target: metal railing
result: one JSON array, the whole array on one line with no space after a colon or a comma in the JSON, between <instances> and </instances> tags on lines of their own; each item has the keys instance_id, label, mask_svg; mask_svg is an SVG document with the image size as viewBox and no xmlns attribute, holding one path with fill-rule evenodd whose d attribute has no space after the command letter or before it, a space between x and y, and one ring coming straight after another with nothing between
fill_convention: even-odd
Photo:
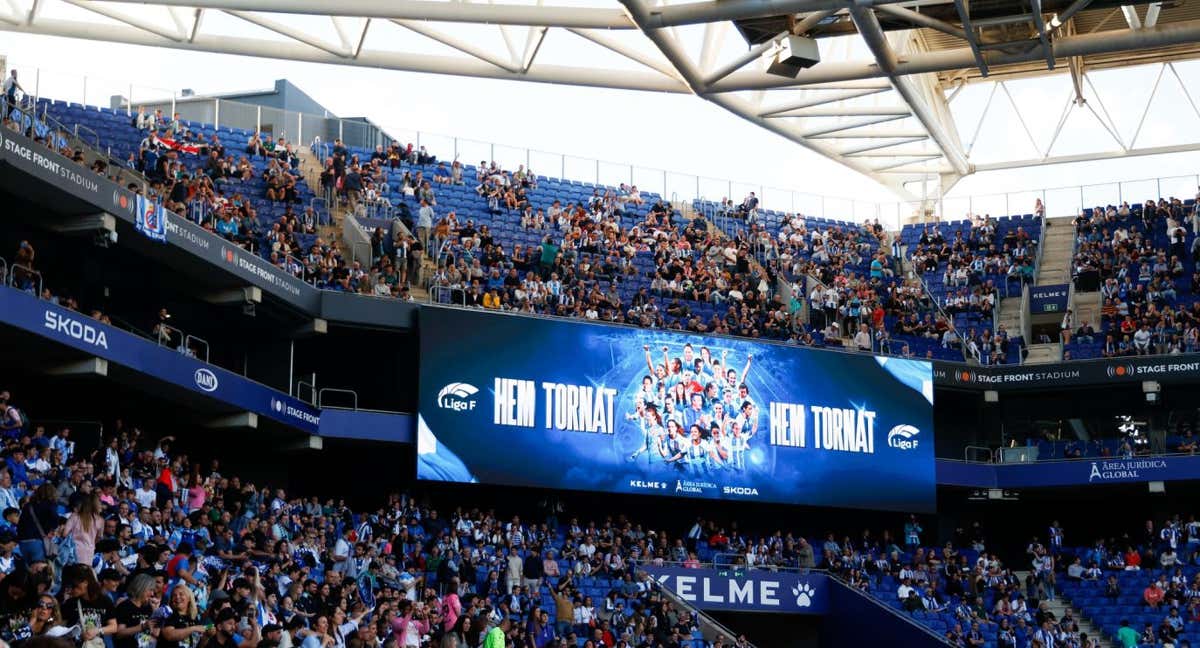
<instances>
[{"instance_id":1,"label":"metal railing","mask_svg":"<svg viewBox=\"0 0 1200 648\"><path fill-rule=\"evenodd\" d=\"M1062 457L1042 454L1038 445L1002 445L994 448L990 446L969 445L964 447L963 459L939 456L937 460L970 463L1061 463L1106 460L1134 460L1148 458L1196 456L1200 451L1190 452L1169 451L1165 450L1142 452L1135 450L1133 456L1124 456L1116 454L1109 456ZM1102 441L1094 438L1089 440L1077 440L1086 451L1089 441ZM1054 446L1056 453L1058 448Z\"/></svg>"},{"instance_id":2,"label":"metal railing","mask_svg":"<svg viewBox=\"0 0 1200 648\"><path fill-rule=\"evenodd\" d=\"M90 134L95 143L95 149L98 150L104 148L101 143L98 133L94 130L86 126L76 123L74 126L74 134L81 139L84 139L78 134L82 130Z\"/></svg>"},{"instance_id":3,"label":"metal railing","mask_svg":"<svg viewBox=\"0 0 1200 648\"><path fill-rule=\"evenodd\" d=\"M929 627L915 620L912 616L902 613L869 594L862 591L853 585L847 582L838 575L832 572L827 572L827 577L837 581L844 587L857 595L867 599L878 608L883 610L927 636L930 640L946 646L954 646L946 638Z\"/></svg>"},{"instance_id":4,"label":"metal railing","mask_svg":"<svg viewBox=\"0 0 1200 648\"><path fill-rule=\"evenodd\" d=\"M416 130L388 131L373 122L338 118L329 114L302 113L215 97L186 96L181 90L142 86L123 80L111 80L46 69L31 61L9 60L10 67L18 67L34 78L34 98L52 96L84 105L106 105L132 116L135 106L163 109L169 116L179 112L183 119L282 135L297 145L318 137L323 141L316 150L326 156L335 137L356 148L369 149L394 142L414 144L414 151L423 146L442 159L495 160L512 169L521 163L528 169L559 173L559 177L611 185L629 183L673 201L721 196L736 199L752 190L760 197L760 208L854 221L878 218L893 230L905 223L931 220L955 220L974 213L1012 214L1026 204L1031 214L1035 200L1041 199L1046 214L1075 215L1085 205L1120 203L1138 195L1191 195L1200 184L1200 174L1030 189L989 194L953 195L910 201L871 201L771 186L760 181L745 182L603 160Z\"/></svg>"},{"instance_id":5,"label":"metal railing","mask_svg":"<svg viewBox=\"0 0 1200 648\"><path fill-rule=\"evenodd\" d=\"M449 286L432 285L428 288L429 300L429 304L435 304L452 305L466 307L465 288ZM458 297L457 301L455 298L456 294Z\"/></svg>"},{"instance_id":6,"label":"metal railing","mask_svg":"<svg viewBox=\"0 0 1200 648\"><path fill-rule=\"evenodd\" d=\"M972 359L969 355L966 346L962 333L957 328L954 322L954 318L947 313L937 298L933 295L923 277L923 273L913 270L912 273L918 280L925 294L933 305L934 310L944 318L945 318L949 328L948 330L954 331L955 337L959 345L959 350L962 355L965 362L970 363Z\"/></svg>"},{"instance_id":7,"label":"metal railing","mask_svg":"<svg viewBox=\"0 0 1200 648\"><path fill-rule=\"evenodd\" d=\"M202 345L203 351L203 356L202 360L206 363L209 363L210 345L206 340L197 336L188 333L184 338L183 348L187 349L187 354L199 358L196 345Z\"/></svg>"},{"instance_id":8,"label":"metal railing","mask_svg":"<svg viewBox=\"0 0 1200 648\"><path fill-rule=\"evenodd\" d=\"M964 461L976 463L992 463L993 453L990 447L983 446L977 446L969 445L964 448ZM980 461L977 459L972 459L972 456L978 457L981 451L987 459L984 461Z\"/></svg>"},{"instance_id":9,"label":"metal railing","mask_svg":"<svg viewBox=\"0 0 1200 648\"><path fill-rule=\"evenodd\" d=\"M1033 343L1032 336L1032 318L1030 312L1030 291L1029 284L1022 282L1022 292L1020 306L1020 319L1021 335L1024 342L1025 348L1021 350L1020 364L1025 364L1026 351L1028 346Z\"/></svg>"},{"instance_id":10,"label":"metal railing","mask_svg":"<svg viewBox=\"0 0 1200 648\"><path fill-rule=\"evenodd\" d=\"M690 613L706 642L710 645L719 637L725 645L753 648L755 646L747 641L738 642L739 633L735 633L699 608L685 601L669 588L664 586L648 575L643 581L650 589L670 601L673 606L686 610Z\"/></svg>"},{"instance_id":11,"label":"metal railing","mask_svg":"<svg viewBox=\"0 0 1200 648\"><path fill-rule=\"evenodd\" d=\"M44 281L41 273L26 265L14 263L11 267L11 272L8 273L8 285L19 290L28 290L28 289L17 285L17 277L20 275L26 275L31 278L36 276L37 282L36 296L40 299L44 291Z\"/></svg>"},{"instance_id":12,"label":"metal railing","mask_svg":"<svg viewBox=\"0 0 1200 648\"><path fill-rule=\"evenodd\" d=\"M317 392L315 384L315 374L312 381L299 380L295 384L294 396L315 406L317 399ZM306 400L301 394L301 387L308 387L309 396Z\"/></svg>"},{"instance_id":13,"label":"metal railing","mask_svg":"<svg viewBox=\"0 0 1200 648\"><path fill-rule=\"evenodd\" d=\"M348 409L358 410L358 395L356 391L350 389L334 388L325 387L318 390L317 395L317 401L316 405L318 409L331 406L325 403L325 394L332 394L351 397L352 406ZM342 406L332 406L342 408Z\"/></svg>"}]
</instances>

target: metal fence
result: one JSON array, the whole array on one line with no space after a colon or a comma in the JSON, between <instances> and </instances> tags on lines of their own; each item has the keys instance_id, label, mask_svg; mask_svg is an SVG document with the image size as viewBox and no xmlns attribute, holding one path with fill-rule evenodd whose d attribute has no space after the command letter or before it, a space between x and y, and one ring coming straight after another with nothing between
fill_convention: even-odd
<instances>
[{"instance_id":1,"label":"metal fence","mask_svg":"<svg viewBox=\"0 0 1200 648\"><path fill-rule=\"evenodd\" d=\"M140 106L179 114L185 119L267 133L298 144L342 139L348 146L366 148L397 142L425 148L440 159L459 159L468 164L496 161L506 168L524 167L542 175L608 185L631 184L674 201L718 201L727 197L739 203L751 190L759 197L762 208L819 217L856 221L876 219L893 230L908 222L960 219L975 214L1005 215L1033 213L1035 201L1041 199L1049 216L1076 215L1082 208L1168 196L1193 197L1200 186L1200 174L1073 186L1042 188L982 195L952 196L915 201L875 202L720 178L528 148L418 130L385 130L370 121L296 112L228 99L190 95L182 91L20 65L19 61L10 61L10 67L20 68L24 85L33 95L89 105L102 105L134 114Z\"/></svg>"}]
</instances>

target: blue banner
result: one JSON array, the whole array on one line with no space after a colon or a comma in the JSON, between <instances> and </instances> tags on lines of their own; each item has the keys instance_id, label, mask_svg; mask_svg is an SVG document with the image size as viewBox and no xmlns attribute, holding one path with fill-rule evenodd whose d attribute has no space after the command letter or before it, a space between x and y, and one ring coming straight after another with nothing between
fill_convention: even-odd
<instances>
[{"instance_id":1,"label":"blue banner","mask_svg":"<svg viewBox=\"0 0 1200 648\"><path fill-rule=\"evenodd\" d=\"M341 409L325 407L321 411L319 430L320 437L342 438L412 444L414 439L414 420L410 414Z\"/></svg>"},{"instance_id":2,"label":"blue banner","mask_svg":"<svg viewBox=\"0 0 1200 648\"><path fill-rule=\"evenodd\" d=\"M929 512L934 506L932 368L929 362L812 350L769 343L451 309L421 309L421 380L418 426L418 477L422 479L599 491Z\"/></svg>"},{"instance_id":3,"label":"blue banner","mask_svg":"<svg viewBox=\"0 0 1200 648\"><path fill-rule=\"evenodd\" d=\"M1034 314L1055 313L1066 312L1069 294L1069 285L1064 283L1036 286L1030 287L1030 312Z\"/></svg>"},{"instance_id":4,"label":"blue banner","mask_svg":"<svg viewBox=\"0 0 1200 648\"><path fill-rule=\"evenodd\" d=\"M311 434L317 434L321 413L302 401L222 368L206 363L117 328L11 288L0 288L0 322L26 331L236 407L274 420Z\"/></svg>"},{"instance_id":5,"label":"blue banner","mask_svg":"<svg viewBox=\"0 0 1200 648\"><path fill-rule=\"evenodd\" d=\"M1152 457L1079 459L1063 461L1037 461L1025 463L986 464L938 459L937 464L937 480L939 484L983 488L1017 489L1022 488L1190 480L1200 479L1200 456L1180 455Z\"/></svg>"},{"instance_id":6,"label":"blue banner","mask_svg":"<svg viewBox=\"0 0 1200 648\"><path fill-rule=\"evenodd\" d=\"M673 592L681 599L701 610L714 610L808 614L825 614L829 609L830 590L834 584L825 573L817 572L774 572L766 570L741 570L693 569L678 567L648 567L644 571L661 585Z\"/></svg>"},{"instance_id":7,"label":"blue banner","mask_svg":"<svg viewBox=\"0 0 1200 648\"><path fill-rule=\"evenodd\" d=\"M150 239L166 243L166 210L159 204L148 199L139 193L136 198L135 228Z\"/></svg>"}]
</instances>

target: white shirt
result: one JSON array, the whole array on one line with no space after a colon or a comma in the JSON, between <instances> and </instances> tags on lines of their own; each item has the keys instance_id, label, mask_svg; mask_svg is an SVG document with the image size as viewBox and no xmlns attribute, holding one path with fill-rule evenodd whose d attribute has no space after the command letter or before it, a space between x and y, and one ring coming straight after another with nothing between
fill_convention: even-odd
<instances>
[{"instance_id":1,"label":"white shirt","mask_svg":"<svg viewBox=\"0 0 1200 648\"><path fill-rule=\"evenodd\" d=\"M135 492L135 498L139 505L145 508L153 508L156 503L156 492L145 484Z\"/></svg>"}]
</instances>

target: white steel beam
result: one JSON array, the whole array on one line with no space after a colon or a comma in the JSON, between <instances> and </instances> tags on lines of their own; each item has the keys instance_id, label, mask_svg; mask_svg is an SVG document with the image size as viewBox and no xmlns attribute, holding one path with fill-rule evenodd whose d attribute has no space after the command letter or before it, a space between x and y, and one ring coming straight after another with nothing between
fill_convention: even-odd
<instances>
[{"instance_id":1,"label":"white steel beam","mask_svg":"<svg viewBox=\"0 0 1200 648\"><path fill-rule=\"evenodd\" d=\"M152 0L99 0L106 3L147 4L236 11L372 18L513 25L607 29L631 29L635 26L621 9L561 6L543 7L529 5L507 4L488 5L432 0L341 0L334 2L327 0Z\"/></svg>"},{"instance_id":2,"label":"white steel beam","mask_svg":"<svg viewBox=\"0 0 1200 648\"><path fill-rule=\"evenodd\" d=\"M833 149L812 141L795 124L759 117L756 105L740 97L726 94L705 94L700 72L695 65L686 55L677 41L665 29L648 27L648 9L642 0L620 0L627 10L630 16L643 32L655 45L683 79L692 92L738 116L765 129L775 133L876 180L907 199L914 198L901 184L873 174L871 168L858 160L838 156ZM879 117L873 119L892 120L898 117ZM847 127L841 127L835 130L843 131Z\"/></svg>"},{"instance_id":3,"label":"white steel beam","mask_svg":"<svg viewBox=\"0 0 1200 648\"><path fill-rule=\"evenodd\" d=\"M892 116L907 117L912 115L911 111L904 107L871 106L818 107L795 109L763 115L767 117L843 117L865 116Z\"/></svg>"},{"instance_id":4,"label":"white steel beam","mask_svg":"<svg viewBox=\"0 0 1200 648\"><path fill-rule=\"evenodd\" d=\"M727 21L717 23L709 23L705 25L699 61L699 66L702 71L707 71L711 70L722 48L729 24Z\"/></svg>"},{"instance_id":5,"label":"white steel beam","mask_svg":"<svg viewBox=\"0 0 1200 648\"><path fill-rule=\"evenodd\" d=\"M1052 43L1055 58L1142 50L1200 42L1200 19L1175 23L1160 24L1153 28L1137 30L1109 31L1068 36L1056 39ZM711 85L710 92L723 92L791 87L879 78L887 76L873 60L828 61L799 73L795 79L749 71L735 73ZM899 76L960 70L975 67L975 58L969 47L949 50L907 54L897 65L893 75ZM982 53L990 66L1042 60L1041 48L1031 48L1026 51L1016 52L987 51Z\"/></svg>"},{"instance_id":6,"label":"white steel beam","mask_svg":"<svg viewBox=\"0 0 1200 648\"><path fill-rule=\"evenodd\" d=\"M353 58L357 59L361 52L373 20L370 17L363 20L363 27L354 47L352 57Z\"/></svg>"},{"instance_id":7,"label":"white steel beam","mask_svg":"<svg viewBox=\"0 0 1200 648\"><path fill-rule=\"evenodd\" d=\"M1200 142L1196 143L1142 148L1132 148L1126 151L1119 150L1093 152L1081 154L1060 156L1053 156L1045 158L1018 160L979 164L975 167L978 172L1024 168L1032 166L1064 164L1111 159L1179 153L1184 152L1200 151Z\"/></svg>"},{"instance_id":8,"label":"white steel beam","mask_svg":"<svg viewBox=\"0 0 1200 648\"><path fill-rule=\"evenodd\" d=\"M1158 21L1161 10L1162 2L1152 2L1148 7L1145 19L1143 22L1144 27L1148 28L1156 26Z\"/></svg>"},{"instance_id":9,"label":"white steel beam","mask_svg":"<svg viewBox=\"0 0 1200 648\"><path fill-rule=\"evenodd\" d=\"M784 31L769 40L751 47L747 51L708 73L703 80L705 86L711 85L717 81L724 78L764 55L770 50L778 46L778 40L786 36L790 32Z\"/></svg>"},{"instance_id":10,"label":"white steel beam","mask_svg":"<svg viewBox=\"0 0 1200 648\"><path fill-rule=\"evenodd\" d=\"M628 47L605 34L603 31L568 28L567 31L658 72L664 76L682 81L677 72L667 64L647 55L636 49Z\"/></svg>"},{"instance_id":11,"label":"white steel beam","mask_svg":"<svg viewBox=\"0 0 1200 648\"><path fill-rule=\"evenodd\" d=\"M892 116L874 117L822 126L801 132L801 136L807 138L815 138L836 133L841 133L851 130L902 119L909 115ZM858 135L860 138L866 136Z\"/></svg>"},{"instance_id":12,"label":"white steel beam","mask_svg":"<svg viewBox=\"0 0 1200 648\"><path fill-rule=\"evenodd\" d=\"M194 11L194 18L191 30L188 37L188 43L194 42L199 32L205 14L205 10L201 8L196 8Z\"/></svg>"},{"instance_id":13,"label":"white steel beam","mask_svg":"<svg viewBox=\"0 0 1200 648\"><path fill-rule=\"evenodd\" d=\"M840 149L839 154L849 157L854 157L866 155L878 150L926 140L929 138L925 134L921 136L902 138L887 142L876 142Z\"/></svg>"},{"instance_id":14,"label":"white steel beam","mask_svg":"<svg viewBox=\"0 0 1200 648\"><path fill-rule=\"evenodd\" d=\"M841 91L828 95L802 99L797 101L779 104L763 109L759 114L765 118L780 113L828 104L884 92L891 89L890 87L869 89Z\"/></svg>"},{"instance_id":15,"label":"white steel beam","mask_svg":"<svg viewBox=\"0 0 1200 648\"><path fill-rule=\"evenodd\" d=\"M1136 9L1133 5L1125 5L1120 8L1129 28L1135 30L1142 29L1142 24L1137 14Z\"/></svg>"},{"instance_id":16,"label":"white steel beam","mask_svg":"<svg viewBox=\"0 0 1200 648\"><path fill-rule=\"evenodd\" d=\"M904 3L911 4L911 0L862 0L848 4L845 0L709 0L663 7L657 7L648 14L645 26L652 29L657 28L752 18L757 18L844 9L849 4L858 4L863 6Z\"/></svg>"},{"instance_id":17,"label":"white steel beam","mask_svg":"<svg viewBox=\"0 0 1200 648\"><path fill-rule=\"evenodd\" d=\"M279 34L314 48L322 50L338 57L348 58L352 52L327 43L323 40L273 20L250 12L234 11L227 11L227 13L243 20Z\"/></svg>"},{"instance_id":18,"label":"white steel beam","mask_svg":"<svg viewBox=\"0 0 1200 648\"><path fill-rule=\"evenodd\" d=\"M354 49L348 31L343 23L343 18L338 16L330 16L330 19L333 25L342 47L346 51L351 51Z\"/></svg>"},{"instance_id":19,"label":"white steel beam","mask_svg":"<svg viewBox=\"0 0 1200 648\"><path fill-rule=\"evenodd\" d=\"M657 73L551 65L539 65L524 74L513 73L490 64L468 58L363 49L357 58L344 58L298 43L220 35L198 34L191 42L175 42L134 28L86 22L41 18L33 25L0 25L0 31L45 35L158 47L172 47L177 49L326 64L334 64L491 79L514 80L593 87L675 93L687 93L688 89L678 81Z\"/></svg>"},{"instance_id":20,"label":"white steel beam","mask_svg":"<svg viewBox=\"0 0 1200 648\"><path fill-rule=\"evenodd\" d=\"M814 139L910 139L918 138L925 139L929 137L927 133L919 130L869 130L852 133L838 132L814 137Z\"/></svg>"},{"instance_id":21,"label":"white steel beam","mask_svg":"<svg viewBox=\"0 0 1200 648\"><path fill-rule=\"evenodd\" d=\"M177 7L168 7L168 12L176 28L177 33L180 35L180 38L186 38L188 34L188 29L185 22L182 9Z\"/></svg>"},{"instance_id":22,"label":"white steel beam","mask_svg":"<svg viewBox=\"0 0 1200 648\"><path fill-rule=\"evenodd\" d=\"M114 10L108 6L86 0L63 0L64 2L131 26L148 33L159 36L173 42L177 42L183 39L181 35L172 32L159 26L136 17L130 16Z\"/></svg>"},{"instance_id":23,"label":"white steel beam","mask_svg":"<svg viewBox=\"0 0 1200 648\"><path fill-rule=\"evenodd\" d=\"M888 76L897 92L940 149L950 166L960 175L967 175L972 171L959 142L952 135L939 116L928 103L914 79L893 75L899 63L890 46L877 18L872 10L855 6L851 11L851 15L858 30L865 43L875 57L879 68Z\"/></svg>"},{"instance_id":24,"label":"white steel beam","mask_svg":"<svg viewBox=\"0 0 1200 648\"><path fill-rule=\"evenodd\" d=\"M504 61L479 47L466 41L450 35L428 26L424 23L415 21L393 19L391 22L462 52L482 61L488 63L508 72L516 74L523 73L522 67L510 61Z\"/></svg>"}]
</instances>

